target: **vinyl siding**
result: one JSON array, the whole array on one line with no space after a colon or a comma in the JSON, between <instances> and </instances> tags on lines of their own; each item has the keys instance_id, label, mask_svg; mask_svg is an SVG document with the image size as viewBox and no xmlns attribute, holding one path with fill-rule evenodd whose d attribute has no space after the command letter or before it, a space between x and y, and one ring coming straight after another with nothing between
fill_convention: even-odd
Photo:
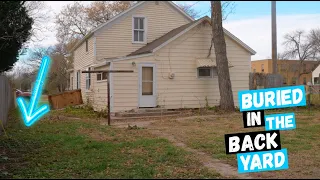
<instances>
[{"instance_id":1,"label":"vinyl siding","mask_svg":"<svg viewBox=\"0 0 320 180\"><path fill-rule=\"evenodd\" d=\"M315 77L319 77L320 71L320 64L312 73L312 84L314 84L314 79Z\"/></svg>"},{"instance_id":2,"label":"vinyl siding","mask_svg":"<svg viewBox=\"0 0 320 180\"><path fill-rule=\"evenodd\" d=\"M166 2L162 1L158 1L160 5L155 5L155 1L148 1L136 9L120 18L123 18L109 28L105 29L102 28L100 32L96 34L97 60L101 60L105 58L124 56L146 45L144 44L132 44L132 16L143 16L147 18L147 30L147 43L148 43L160 37L173 29L188 23L191 21L174 9Z\"/></svg>"},{"instance_id":3,"label":"vinyl siding","mask_svg":"<svg viewBox=\"0 0 320 180\"><path fill-rule=\"evenodd\" d=\"M220 97L217 77L210 79L197 79L196 58L204 58L207 56L211 40L211 26L207 24L205 25L199 25L161 49L153 56L129 60L114 62L114 69L123 70L134 70L134 73L126 74L114 74L113 77L114 88L113 93L114 95L113 112L134 109L138 107L138 63L155 63L157 70L156 83L157 81L157 105L163 106L170 109L185 108L193 108L204 107L207 101L210 106L218 105ZM249 78L251 54L242 47L226 36L227 52L228 59L234 67L230 68L230 73L235 105L238 106L237 91L249 89ZM170 72L175 72L175 79L167 79ZM211 57L214 57L214 48L212 48ZM131 65L133 61L137 64L136 66Z\"/></svg>"},{"instance_id":4,"label":"vinyl siding","mask_svg":"<svg viewBox=\"0 0 320 180\"><path fill-rule=\"evenodd\" d=\"M94 110L99 111L108 109L107 108L108 97L107 94L107 89L108 85L107 80L97 81L97 78L95 74L95 79L93 79L94 89L94 105L93 103ZM109 70L109 66L105 66L103 67L95 68L95 70Z\"/></svg>"},{"instance_id":5,"label":"vinyl siding","mask_svg":"<svg viewBox=\"0 0 320 180\"><path fill-rule=\"evenodd\" d=\"M75 76L73 86L74 86L73 90L77 88L77 76L76 74L78 70L83 71L88 69L85 68L87 68L93 64L94 60L94 37L92 37L88 39L88 52L86 52L86 42L85 42L74 51L74 72L73 76ZM90 104L93 100L93 94L92 89L94 88L94 84L92 83L92 79L96 78L96 74L91 74L91 90L86 90L86 74L84 73L80 73L80 80L81 78L80 84L82 96L84 103L87 103L88 99Z\"/></svg>"}]
</instances>

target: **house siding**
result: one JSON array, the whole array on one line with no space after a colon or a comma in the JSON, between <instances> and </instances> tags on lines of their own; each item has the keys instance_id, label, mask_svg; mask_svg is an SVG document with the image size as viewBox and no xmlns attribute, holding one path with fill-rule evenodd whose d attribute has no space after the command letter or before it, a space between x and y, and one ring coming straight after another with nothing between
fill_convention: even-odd
<instances>
[{"instance_id":1,"label":"house siding","mask_svg":"<svg viewBox=\"0 0 320 180\"><path fill-rule=\"evenodd\" d=\"M93 106L94 110L99 111L106 110L107 108L108 96L107 91L108 85L107 80L99 81L97 81L97 78L95 74L95 79L93 79L94 89L94 94L93 99L94 97L94 102ZM95 68L95 70L109 70L109 66L102 66L104 67Z\"/></svg>"},{"instance_id":2,"label":"house siding","mask_svg":"<svg viewBox=\"0 0 320 180\"><path fill-rule=\"evenodd\" d=\"M208 103L209 106L219 105L220 96L217 76L211 79L197 79L196 58L206 58L211 42L211 27L208 23L199 25L161 49L153 56L128 60L114 62L114 70L134 70L134 73L126 74L113 74L113 93L114 97L113 102L113 112L133 109L138 108L139 97L138 94L138 63L143 63L147 62L156 64L157 70L157 75L156 79L157 83L157 105L163 106L168 109L187 108L195 108L204 107ZM238 106L237 92L240 90L245 90L249 89L249 77L251 58L251 54L237 43L226 36L227 52L228 59L234 67L230 68L230 73L235 106ZM169 79L168 76L171 71L175 73L175 79ZM214 48L212 48L211 57L215 58ZM135 62L137 65L133 67L132 62Z\"/></svg>"},{"instance_id":3,"label":"house siding","mask_svg":"<svg viewBox=\"0 0 320 180\"><path fill-rule=\"evenodd\" d=\"M86 52L86 42L82 43L74 52L74 69L73 76L75 76L73 86L75 87L72 89L77 89L77 74L76 74L78 70L82 71L86 70L87 67L91 66L94 62L95 57L94 54L94 37L90 37L88 40L88 52ZM83 101L86 103L91 103L93 100L93 93L92 89L94 89L94 85L93 80L97 78L95 74L91 74L91 90L86 90L86 74L80 72L80 87L82 95Z\"/></svg>"},{"instance_id":4,"label":"house siding","mask_svg":"<svg viewBox=\"0 0 320 180\"><path fill-rule=\"evenodd\" d=\"M155 1L148 1L133 11L126 15L121 19L119 23L115 23L109 28L107 30L102 28L100 32L96 34L96 45L97 61L101 60L104 58L108 58L125 56L134 51L146 45L144 44L132 44L132 16L143 16L147 18L147 43L149 43L165 34L173 29L188 23L191 21L169 5L168 2L158 1L160 5L155 5Z\"/></svg>"},{"instance_id":5,"label":"house siding","mask_svg":"<svg viewBox=\"0 0 320 180\"><path fill-rule=\"evenodd\" d=\"M315 84L314 79L315 77L319 77L320 75L320 64L312 73L312 84ZM320 83L319 82L319 84L320 84Z\"/></svg>"}]
</instances>

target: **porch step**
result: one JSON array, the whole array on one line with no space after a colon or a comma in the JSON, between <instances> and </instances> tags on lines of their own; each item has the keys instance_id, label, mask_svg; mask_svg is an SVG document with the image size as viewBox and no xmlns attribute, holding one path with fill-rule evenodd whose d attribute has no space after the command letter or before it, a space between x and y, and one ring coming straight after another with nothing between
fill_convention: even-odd
<instances>
[{"instance_id":1,"label":"porch step","mask_svg":"<svg viewBox=\"0 0 320 180\"><path fill-rule=\"evenodd\" d=\"M140 108L136 111L139 112L167 112L167 109L161 108Z\"/></svg>"},{"instance_id":2,"label":"porch step","mask_svg":"<svg viewBox=\"0 0 320 180\"><path fill-rule=\"evenodd\" d=\"M156 115L152 116L148 116L134 117L122 117L112 116L111 118L111 122L116 121L128 121L132 120L132 121L136 120L149 119L149 120L152 119L159 119L163 118L176 117L180 117L179 115L181 114L168 114L170 115L154 116Z\"/></svg>"},{"instance_id":3,"label":"porch step","mask_svg":"<svg viewBox=\"0 0 320 180\"><path fill-rule=\"evenodd\" d=\"M168 111L160 112L162 111L158 112L159 111L152 112L152 111L150 112L146 111L144 112L132 112L116 113L115 116L118 117L145 117L156 116L173 115L180 114L180 112L178 111Z\"/></svg>"}]
</instances>

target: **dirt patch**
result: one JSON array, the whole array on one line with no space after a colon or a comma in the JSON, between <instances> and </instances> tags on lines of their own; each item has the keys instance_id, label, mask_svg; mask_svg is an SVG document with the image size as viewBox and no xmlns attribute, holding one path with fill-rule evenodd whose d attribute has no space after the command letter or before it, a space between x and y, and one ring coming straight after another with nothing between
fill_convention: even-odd
<instances>
[{"instance_id":1,"label":"dirt patch","mask_svg":"<svg viewBox=\"0 0 320 180\"><path fill-rule=\"evenodd\" d=\"M108 141L112 140L111 138L105 135L101 132L95 129L91 128L90 129L81 127L78 129L78 132L81 134L89 135L88 136L97 141L103 141L110 140Z\"/></svg>"},{"instance_id":2,"label":"dirt patch","mask_svg":"<svg viewBox=\"0 0 320 180\"><path fill-rule=\"evenodd\" d=\"M204 166L215 171L219 173L225 178L237 178L252 179L250 176L246 175L242 175L238 174L236 169L235 168L216 159L214 159L209 155L205 153L191 148L186 145L182 142L178 141L174 138L174 136L167 134L158 130L151 130L151 134L152 133L160 137L168 139L171 142L175 145L184 149L189 152L192 152Z\"/></svg>"},{"instance_id":3,"label":"dirt patch","mask_svg":"<svg viewBox=\"0 0 320 180\"><path fill-rule=\"evenodd\" d=\"M129 123L146 129L156 136L168 139L176 146L180 147L192 153L198 159L202 162L203 166L207 167L216 171L227 178L235 177L243 179L242 175L238 174L236 169L237 165L236 156L226 155L224 151L224 134L245 132L258 131L264 131L264 127L243 129L242 113L230 113L232 114L215 115L204 115L200 116L196 115L187 117L171 118L160 120L154 120L149 122L136 120ZM315 135L318 131L320 123L320 113L316 112L310 114L295 112L296 116L297 129L290 131L282 131L281 135L283 148L287 148L289 159L289 169L282 171L263 172L257 173L250 173L246 178L254 177L255 178L311 178L320 177L320 156L315 153L320 147L319 141L316 141ZM114 126L121 127L127 127L119 122L114 124ZM275 114L280 112L268 112Z\"/></svg>"},{"instance_id":4,"label":"dirt patch","mask_svg":"<svg viewBox=\"0 0 320 180\"><path fill-rule=\"evenodd\" d=\"M139 121L135 121L130 123L126 122L124 123L122 122L114 123L114 126L120 128L124 128L128 127L128 124L135 125L138 127L142 127L145 128L151 133L159 137L168 139L171 142L176 146L182 148L187 151L193 153L194 157L195 157L206 167L210 170L210 169L221 174L224 178L239 178L252 179L251 177L246 174L239 174L237 173L237 169L228 164L224 163L217 159L212 158L212 156L206 153L189 147L184 143L183 142L176 139L174 135L170 134L158 129L154 128L154 123L161 123L162 125L168 123L175 121L180 121L178 122L183 123L183 121L190 120L197 118L203 121L207 120L211 118L216 118L221 117L216 115L212 115L210 116L194 116L175 119L160 120L144 121L146 120ZM225 119L233 115L226 115Z\"/></svg>"}]
</instances>

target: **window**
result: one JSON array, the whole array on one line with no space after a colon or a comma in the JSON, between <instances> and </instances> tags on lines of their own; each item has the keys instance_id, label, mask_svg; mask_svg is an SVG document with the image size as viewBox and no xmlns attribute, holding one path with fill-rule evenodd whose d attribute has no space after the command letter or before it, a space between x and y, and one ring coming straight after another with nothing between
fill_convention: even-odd
<instances>
[{"instance_id":1,"label":"window","mask_svg":"<svg viewBox=\"0 0 320 180\"><path fill-rule=\"evenodd\" d=\"M77 71L76 79L77 81L77 89L80 89L80 71Z\"/></svg>"},{"instance_id":2,"label":"window","mask_svg":"<svg viewBox=\"0 0 320 180\"><path fill-rule=\"evenodd\" d=\"M102 73L98 73L97 76L97 81L107 80L108 74L109 73L104 72Z\"/></svg>"},{"instance_id":3,"label":"window","mask_svg":"<svg viewBox=\"0 0 320 180\"><path fill-rule=\"evenodd\" d=\"M86 52L88 52L88 40L86 40Z\"/></svg>"},{"instance_id":4,"label":"window","mask_svg":"<svg viewBox=\"0 0 320 180\"><path fill-rule=\"evenodd\" d=\"M86 76L86 90L89 90L91 85L91 73L87 73ZM89 71L92 69L90 67L86 69Z\"/></svg>"},{"instance_id":5,"label":"window","mask_svg":"<svg viewBox=\"0 0 320 180\"><path fill-rule=\"evenodd\" d=\"M145 18L143 17L133 17L133 42L145 42L146 38L146 27L145 23L146 25Z\"/></svg>"},{"instance_id":6,"label":"window","mask_svg":"<svg viewBox=\"0 0 320 180\"><path fill-rule=\"evenodd\" d=\"M314 77L314 84L320 84L319 77Z\"/></svg>"},{"instance_id":7,"label":"window","mask_svg":"<svg viewBox=\"0 0 320 180\"><path fill-rule=\"evenodd\" d=\"M287 78L283 78L283 84L287 84Z\"/></svg>"},{"instance_id":8,"label":"window","mask_svg":"<svg viewBox=\"0 0 320 180\"><path fill-rule=\"evenodd\" d=\"M198 68L198 77L201 78L211 78L212 76L212 68L208 67L210 68L206 68L202 67L203 68Z\"/></svg>"},{"instance_id":9,"label":"window","mask_svg":"<svg viewBox=\"0 0 320 180\"><path fill-rule=\"evenodd\" d=\"M70 90L73 90L73 77L71 77L70 84Z\"/></svg>"},{"instance_id":10,"label":"window","mask_svg":"<svg viewBox=\"0 0 320 180\"><path fill-rule=\"evenodd\" d=\"M261 64L261 71L264 72L264 64Z\"/></svg>"}]
</instances>

